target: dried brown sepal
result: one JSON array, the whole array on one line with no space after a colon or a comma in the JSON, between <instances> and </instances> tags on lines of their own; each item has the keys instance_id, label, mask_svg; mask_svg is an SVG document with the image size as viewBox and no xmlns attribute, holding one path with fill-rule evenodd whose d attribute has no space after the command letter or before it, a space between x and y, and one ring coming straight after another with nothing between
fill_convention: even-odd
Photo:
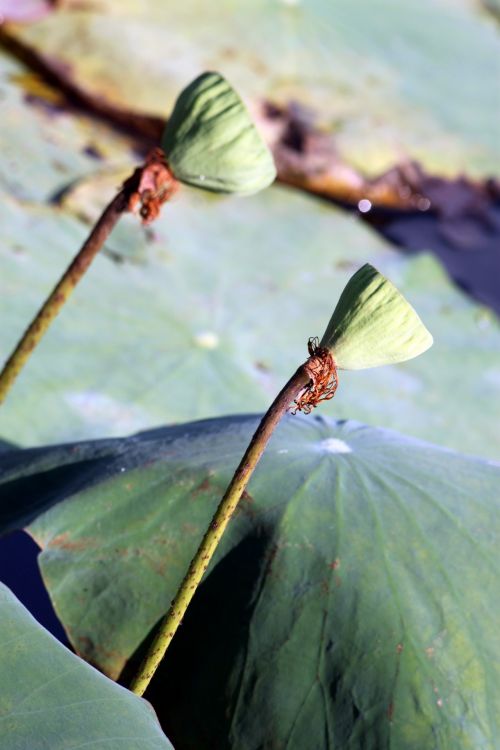
<instances>
[{"instance_id":1,"label":"dried brown sepal","mask_svg":"<svg viewBox=\"0 0 500 750\"><path fill-rule=\"evenodd\" d=\"M136 169L132 176L124 183L123 190L128 196L128 211L134 212L138 211L144 224L148 224L154 221L160 213L161 207L177 191L179 184L169 169L164 153L160 148L155 148L148 155L143 166Z\"/></svg>"},{"instance_id":2,"label":"dried brown sepal","mask_svg":"<svg viewBox=\"0 0 500 750\"><path fill-rule=\"evenodd\" d=\"M333 356L328 348L319 346L319 340L316 336L308 340L309 359L304 363L304 368L310 377L310 381L305 387L300 395L294 402L295 406L291 413L296 414L298 410L308 414L321 402L333 398L338 385L338 376Z\"/></svg>"}]
</instances>

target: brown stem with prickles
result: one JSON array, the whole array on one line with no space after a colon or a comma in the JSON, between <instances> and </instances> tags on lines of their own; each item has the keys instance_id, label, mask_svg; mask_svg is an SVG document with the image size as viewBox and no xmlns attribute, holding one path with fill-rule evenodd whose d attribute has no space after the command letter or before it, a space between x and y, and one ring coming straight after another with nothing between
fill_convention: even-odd
<instances>
[{"instance_id":1,"label":"brown stem with prickles","mask_svg":"<svg viewBox=\"0 0 500 750\"><path fill-rule=\"evenodd\" d=\"M144 223L149 223L158 215L162 203L166 201L176 189L177 184L167 167L163 153L158 149L154 149L148 157L143 167L137 169L124 183L120 191L104 211L77 255L63 275L21 338L0 374L0 404L2 403L17 377L32 353L105 242L115 225L123 214L141 204L140 214Z\"/></svg>"},{"instance_id":2,"label":"brown stem with prickles","mask_svg":"<svg viewBox=\"0 0 500 750\"><path fill-rule=\"evenodd\" d=\"M162 659L170 643L207 568L219 542L226 528L274 430L292 402L294 402L311 381L310 360L301 365L279 394L261 421L220 503L205 535L194 557L166 616L162 622L143 662L131 685L131 690L138 695L143 695Z\"/></svg>"}]
</instances>

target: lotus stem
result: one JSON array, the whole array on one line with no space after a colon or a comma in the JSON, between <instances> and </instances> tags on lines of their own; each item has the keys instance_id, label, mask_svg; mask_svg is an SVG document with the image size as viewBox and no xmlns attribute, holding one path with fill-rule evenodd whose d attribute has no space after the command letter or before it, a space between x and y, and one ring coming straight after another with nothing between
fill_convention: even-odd
<instances>
[{"instance_id":1,"label":"lotus stem","mask_svg":"<svg viewBox=\"0 0 500 750\"><path fill-rule=\"evenodd\" d=\"M308 361L300 366L278 395L262 419L216 511L182 582L167 614L161 623L158 631L130 687L135 694L143 695L164 656L209 565L215 551L272 434L291 403L295 401L312 380Z\"/></svg>"},{"instance_id":2,"label":"lotus stem","mask_svg":"<svg viewBox=\"0 0 500 750\"><path fill-rule=\"evenodd\" d=\"M140 214L144 223L149 223L157 217L162 203L166 201L177 188L177 184L167 167L163 152L159 149L154 149L148 156L143 167L135 169L132 175L124 182L120 191L105 209L78 253L28 327L5 364L0 376L0 404L4 401L13 384L34 350L87 270L122 215L140 204Z\"/></svg>"}]
</instances>

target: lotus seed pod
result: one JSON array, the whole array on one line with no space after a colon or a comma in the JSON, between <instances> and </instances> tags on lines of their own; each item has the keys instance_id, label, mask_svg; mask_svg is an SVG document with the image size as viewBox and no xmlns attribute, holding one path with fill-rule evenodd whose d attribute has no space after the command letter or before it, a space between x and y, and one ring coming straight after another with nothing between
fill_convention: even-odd
<instances>
[{"instance_id":1,"label":"lotus seed pod","mask_svg":"<svg viewBox=\"0 0 500 750\"><path fill-rule=\"evenodd\" d=\"M420 319L416 312L394 285L369 264L365 264L352 277L343 291L320 345L329 348L339 369L362 369L405 361L417 356L429 348L433 342L433 338Z\"/></svg>"},{"instance_id":2,"label":"lotus seed pod","mask_svg":"<svg viewBox=\"0 0 500 750\"><path fill-rule=\"evenodd\" d=\"M183 90L179 96L162 137L162 147L175 177L182 182L216 192L246 194L252 194L266 187L275 179L276 171L272 155L254 125L246 108L237 93L219 73L209 72L201 75Z\"/></svg>"}]
</instances>

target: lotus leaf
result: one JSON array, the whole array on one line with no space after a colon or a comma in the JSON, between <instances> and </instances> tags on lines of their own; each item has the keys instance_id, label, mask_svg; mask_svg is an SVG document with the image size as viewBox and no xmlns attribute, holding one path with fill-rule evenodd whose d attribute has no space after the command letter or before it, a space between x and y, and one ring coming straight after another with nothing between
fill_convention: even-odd
<instances>
[{"instance_id":1,"label":"lotus leaf","mask_svg":"<svg viewBox=\"0 0 500 750\"><path fill-rule=\"evenodd\" d=\"M2 750L70 750L90 746L97 749L116 750L174 750L163 733L152 709L147 703L111 681L72 653L41 627L7 588L0 582L0 673L2 680L0 695L0 743Z\"/></svg>"},{"instance_id":2,"label":"lotus leaf","mask_svg":"<svg viewBox=\"0 0 500 750\"><path fill-rule=\"evenodd\" d=\"M167 655L163 673L154 679L149 697L166 718L165 728L175 745L185 748L258 748L374 750L493 750L500 731L500 681L493 662L499 649L498 558L498 493L500 467L388 431L311 415L285 418L275 433ZM115 677L166 610L229 479L258 423L256 417L234 417L169 427L126 438L0 454L3 517L16 510L24 516L39 514L28 528L42 548L40 566L57 611L78 651Z\"/></svg>"}]
</instances>

